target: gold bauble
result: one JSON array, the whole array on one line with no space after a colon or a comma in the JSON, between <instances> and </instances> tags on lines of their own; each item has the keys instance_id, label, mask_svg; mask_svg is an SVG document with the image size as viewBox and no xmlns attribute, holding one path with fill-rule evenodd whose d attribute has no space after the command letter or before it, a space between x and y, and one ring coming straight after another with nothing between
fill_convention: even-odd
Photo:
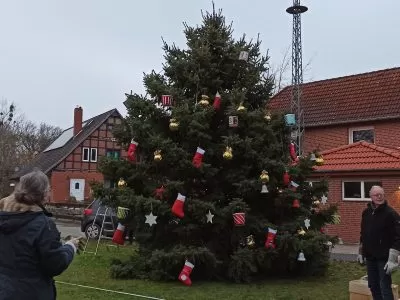
<instances>
[{"instance_id":1,"label":"gold bauble","mask_svg":"<svg viewBox=\"0 0 400 300\"><path fill-rule=\"evenodd\" d=\"M161 161L162 159L161 150L156 150L154 153L154 160L157 161Z\"/></svg>"},{"instance_id":2,"label":"gold bauble","mask_svg":"<svg viewBox=\"0 0 400 300\"><path fill-rule=\"evenodd\" d=\"M237 111L245 111L246 109L243 104L242 101L237 109Z\"/></svg>"},{"instance_id":3,"label":"gold bauble","mask_svg":"<svg viewBox=\"0 0 400 300\"><path fill-rule=\"evenodd\" d=\"M179 124L176 119L171 119L170 122L169 126L170 130L174 131L178 130L179 126Z\"/></svg>"},{"instance_id":4,"label":"gold bauble","mask_svg":"<svg viewBox=\"0 0 400 300\"><path fill-rule=\"evenodd\" d=\"M208 106L209 104L209 97L207 95L203 95L201 96L202 98L199 102L200 105L204 106Z\"/></svg>"},{"instance_id":5,"label":"gold bauble","mask_svg":"<svg viewBox=\"0 0 400 300\"><path fill-rule=\"evenodd\" d=\"M118 182L118 186L119 188L126 187L127 184L126 183L124 179L122 178L120 178Z\"/></svg>"},{"instance_id":6,"label":"gold bauble","mask_svg":"<svg viewBox=\"0 0 400 300\"><path fill-rule=\"evenodd\" d=\"M315 161L318 166L319 166L323 165L324 161L322 157L317 157Z\"/></svg>"},{"instance_id":7,"label":"gold bauble","mask_svg":"<svg viewBox=\"0 0 400 300\"><path fill-rule=\"evenodd\" d=\"M265 170L263 170L260 176L261 181L266 182L270 181L269 180L269 176L267 171Z\"/></svg>"},{"instance_id":8,"label":"gold bauble","mask_svg":"<svg viewBox=\"0 0 400 300\"><path fill-rule=\"evenodd\" d=\"M248 247L252 247L256 245L255 244L254 236L252 235L246 237L246 242Z\"/></svg>"},{"instance_id":9,"label":"gold bauble","mask_svg":"<svg viewBox=\"0 0 400 300\"><path fill-rule=\"evenodd\" d=\"M227 146L224 153L223 154L223 158L229 160L233 158L232 149L232 148Z\"/></svg>"},{"instance_id":10,"label":"gold bauble","mask_svg":"<svg viewBox=\"0 0 400 300\"><path fill-rule=\"evenodd\" d=\"M305 235L306 233L302 227L299 231L298 229L298 234L301 235Z\"/></svg>"}]
</instances>

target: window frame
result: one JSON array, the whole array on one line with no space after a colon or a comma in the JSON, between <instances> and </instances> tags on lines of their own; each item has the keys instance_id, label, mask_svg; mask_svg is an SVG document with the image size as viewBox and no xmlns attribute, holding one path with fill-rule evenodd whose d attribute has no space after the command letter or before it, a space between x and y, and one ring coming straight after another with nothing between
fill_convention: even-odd
<instances>
[{"instance_id":1,"label":"window frame","mask_svg":"<svg viewBox=\"0 0 400 300\"><path fill-rule=\"evenodd\" d=\"M349 128L349 132L348 136L349 140L349 144L352 144L357 142L354 142L353 137L355 131L363 131L372 130L373 134L373 144L375 144L375 130L374 126L365 126L361 127L355 127ZM366 142L368 142L367 140Z\"/></svg>"},{"instance_id":2,"label":"window frame","mask_svg":"<svg viewBox=\"0 0 400 300\"><path fill-rule=\"evenodd\" d=\"M353 201L370 202L371 200L371 198L367 195L364 194L365 190L365 182L369 182L380 183L380 186L382 186L382 181L378 179L369 179L365 180L353 179L349 179L345 180L342 180L342 201L349 201L349 202ZM361 198L345 198L345 183L347 182L359 182L361 185Z\"/></svg>"},{"instance_id":3,"label":"window frame","mask_svg":"<svg viewBox=\"0 0 400 300\"><path fill-rule=\"evenodd\" d=\"M97 162L98 156L98 149L96 148L90 148L90 162ZM95 151L95 157L93 160L92 157L93 151Z\"/></svg>"},{"instance_id":4,"label":"window frame","mask_svg":"<svg viewBox=\"0 0 400 300\"><path fill-rule=\"evenodd\" d=\"M90 148L88 147L83 147L82 150L82 161L85 162L89 162L90 160ZM87 152L87 159L85 159L85 149Z\"/></svg>"}]
</instances>

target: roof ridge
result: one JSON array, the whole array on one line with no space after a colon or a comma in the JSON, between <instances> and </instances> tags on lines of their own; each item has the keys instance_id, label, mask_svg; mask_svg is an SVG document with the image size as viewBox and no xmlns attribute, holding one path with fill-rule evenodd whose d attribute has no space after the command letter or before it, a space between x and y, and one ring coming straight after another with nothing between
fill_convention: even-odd
<instances>
[{"instance_id":1,"label":"roof ridge","mask_svg":"<svg viewBox=\"0 0 400 300\"><path fill-rule=\"evenodd\" d=\"M307 82L302 84L303 86L306 85L328 81L338 80L341 79L345 79L355 77L360 77L369 75L377 73L386 72L390 71L399 70L400 72L400 67L391 67L393 68L389 68L376 70L354 74L346 75L330 78L323 79L314 81ZM285 88L292 86L290 85Z\"/></svg>"},{"instance_id":2,"label":"roof ridge","mask_svg":"<svg viewBox=\"0 0 400 300\"><path fill-rule=\"evenodd\" d=\"M332 153L349 148L354 147L359 145L364 142L363 141L359 141L351 144L348 144L333 148L326 150L321 152L321 155L324 155Z\"/></svg>"}]
</instances>

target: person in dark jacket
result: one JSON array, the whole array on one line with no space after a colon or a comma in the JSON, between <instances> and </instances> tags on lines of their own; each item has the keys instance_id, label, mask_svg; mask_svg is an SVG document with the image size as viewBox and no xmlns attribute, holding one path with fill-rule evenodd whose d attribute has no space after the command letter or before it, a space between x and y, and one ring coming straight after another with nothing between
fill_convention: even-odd
<instances>
[{"instance_id":1,"label":"person in dark jacket","mask_svg":"<svg viewBox=\"0 0 400 300\"><path fill-rule=\"evenodd\" d=\"M49 182L47 176L38 170L22 177L13 194L0 200L0 300L51 300L56 299L56 291L53 277L58 275L65 271L71 263L79 245L79 239L72 239L63 245L60 240L60 234L55 224L45 213L43 202L47 199L49 190Z\"/></svg>"},{"instance_id":2,"label":"person in dark jacket","mask_svg":"<svg viewBox=\"0 0 400 300\"><path fill-rule=\"evenodd\" d=\"M367 269L368 285L374 300L392 300L394 299L391 287L392 281L391 275L398 267L398 257L400 254L400 216L385 200L383 187L377 186L373 186L370 191L370 197L372 201L362 213L360 247L358 259L360 263L366 263Z\"/></svg>"}]
</instances>

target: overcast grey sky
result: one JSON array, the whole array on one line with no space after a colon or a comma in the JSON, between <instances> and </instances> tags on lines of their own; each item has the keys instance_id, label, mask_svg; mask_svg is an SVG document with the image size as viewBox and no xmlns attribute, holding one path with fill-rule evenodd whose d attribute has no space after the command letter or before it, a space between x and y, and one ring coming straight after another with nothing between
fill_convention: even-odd
<instances>
[{"instance_id":1,"label":"overcast grey sky","mask_svg":"<svg viewBox=\"0 0 400 300\"><path fill-rule=\"evenodd\" d=\"M183 20L194 26L201 21L200 9L211 10L211 0L149 0L143 1L119 0L0 0L0 97L15 102L27 118L37 122L44 121L64 128L72 125L73 109L77 104L83 106L85 119L115 107L125 114L122 102L126 99L123 93L132 91L143 94L142 74L153 69L159 71L163 60L161 48L161 36L168 42L184 46ZM400 0L303 0L302 4L307 5L309 10L303 17L303 62L311 61L311 66L304 79L316 80L400 66ZM291 44L292 17L284 11L293 2L289 0L255 0L249 1L215 0L216 6L223 9L228 21L233 21L236 36L246 33L248 37L256 37L260 33L264 51L270 50L271 64L279 64L285 51Z\"/></svg>"}]
</instances>

